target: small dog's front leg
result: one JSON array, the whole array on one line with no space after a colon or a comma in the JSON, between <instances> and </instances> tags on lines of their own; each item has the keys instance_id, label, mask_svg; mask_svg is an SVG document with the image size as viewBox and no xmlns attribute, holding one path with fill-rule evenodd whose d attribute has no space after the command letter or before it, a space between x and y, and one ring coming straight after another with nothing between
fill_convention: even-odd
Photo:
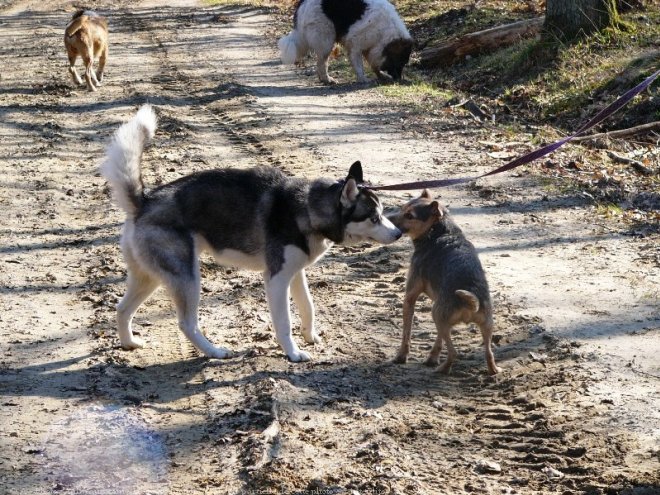
<instances>
[{"instance_id":1,"label":"small dog's front leg","mask_svg":"<svg viewBox=\"0 0 660 495\"><path fill-rule=\"evenodd\" d=\"M96 80L96 76L93 70L93 66L94 56L93 50L88 46L88 50L80 54L83 61L85 68L85 80L89 91L96 91L96 87L93 82Z\"/></svg>"},{"instance_id":2,"label":"small dog's front leg","mask_svg":"<svg viewBox=\"0 0 660 495\"><path fill-rule=\"evenodd\" d=\"M84 84L82 79L73 65L70 65L69 70L69 72L74 83L74 84L78 85L82 85Z\"/></svg>"},{"instance_id":3,"label":"small dog's front leg","mask_svg":"<svg viewBox=\"0 0 660 495\"><path fill-rule=\"evenodd\" d=\"M420 293L412 292L414 293L407 293L404 299L403 308L403 332L401 345L399 350L393 361L395 364L403 364L407 362L407 358L410 350L410 344L415 303Z\"/></svg>"},{"instance_id":4,"label":"small dog's front leg","mask_svg":"<svg viewBox=\"0 0 660 495\"><path fill-rule=\"evenodd\" d=\"M102 52L99 58L99 63L98 68L96 72L97 85L100 85L102 83L104 75L104 68L106 63L108 50L106 45L106 47Z\"/></svg>"}]
</instances>

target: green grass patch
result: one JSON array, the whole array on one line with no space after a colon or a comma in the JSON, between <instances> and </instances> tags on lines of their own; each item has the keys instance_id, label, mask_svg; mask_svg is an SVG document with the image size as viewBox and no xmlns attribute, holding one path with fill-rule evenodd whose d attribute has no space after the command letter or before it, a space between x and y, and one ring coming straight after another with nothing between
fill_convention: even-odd
<instances>
[{"instance_id":1,"label":"green grass patch","mask_svg":"<svg viewBox=\"0 0 660 495\"><path fill-rule=\"evenodd\" d=\"M388 84L378 86L378 91L386 97L395 99L400 103L416 110L426 111L437 108L438 104L443 103L453 98L454 94L450 91L439 88L427 82L418 79L406 84Z\"/></svg>"},{"instance_id":2,"label":"green grass patch","mask_svg":"<svg viewBox=\"0 0 660 495\"><path fill-rule=\"evenodd\" d=\"M531 121L546 121L567 129L573 128L583 117L585 113L592 113L630 88L657 69L660 59L660 9L648 8L643 11L634 11L620 15L622 29L611 28L572 44L563 44L558 40L536 39L526 40L494 52L475 56L449 67L440 67L435 70L418 70L419 76L443 88L502 101L514 111L517 117ZM520 7L521 2L491 1L480 2L480 8L457 7L455 2L421 0L420 4L432 3L434 7L427 12L421 8L415 10L412 0L395 0L415 36L421 33L423 40L455 36L485 28L543 14L542 9L533 14ZM660 103L651 101L645 94L626 108L626 118L619 120L621 128L657 119L660 114Z\"/></svg>"}]
</instances>

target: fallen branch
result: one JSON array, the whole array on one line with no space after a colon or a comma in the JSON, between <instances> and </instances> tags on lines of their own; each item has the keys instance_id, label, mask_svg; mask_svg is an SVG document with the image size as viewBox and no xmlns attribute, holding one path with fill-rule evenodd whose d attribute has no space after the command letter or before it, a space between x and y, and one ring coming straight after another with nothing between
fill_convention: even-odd
<instances>
[{"instance_id":1,"label":"fallen branch","mask_svg":"<svg viewBox=\"0 0 660 495\"><path fill-rule=\"evenodd\" d=\"M447 66L452 64L468 55L472 55L501 48L512 44L523 38L532 37L539 33L544 23L545 17L529 19L468 34L436 46L427 47L420 53L420 64L425 67Z\"/></svg>"},{"instance_id":2,"label":"fallen branch","mask_svg":"<svg viewBox=\"0 0 660 495\"><path fill-rule=\"evenodd\" d=\"M653 171L644 165L642 162L616 154L615 152L608 150L607 155L613 160L620 163L627 164L631 165L636 171L644 175L652 175Z\"/></svg>"},{"instance_id":3,"label":"fallen branch","mask_svg":"<svg viewBox=\"0 0 660 495\"><path fill-rule=\"evenodd\" d=\"M462 107L469 111L476 119L481 120L487 120L489 116L484 112L480 108L473 100L467 99L455 105L452 105L451 108L455 108Z\"/></svg>"},{"instance_id":4,"label":"fallen branch","mask_svg":"<svg viewBox=\"0 0 660 495\"><path fill-rule=\"evenodd\" d=\"M612 131L584 136L575 137L571 140L574 142L593 140L603 138L618 138L638 134L656 129L660 129L660 121L657 121L645 124L626 129Z\"/></svg>"}]
</instances>

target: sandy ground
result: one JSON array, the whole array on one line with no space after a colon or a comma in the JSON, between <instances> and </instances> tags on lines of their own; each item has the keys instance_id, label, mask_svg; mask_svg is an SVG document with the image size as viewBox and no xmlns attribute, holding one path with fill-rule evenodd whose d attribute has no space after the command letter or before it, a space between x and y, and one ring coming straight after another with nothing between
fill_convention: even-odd
<instances>
[{"instance_id":1,"label":"sandy ground","mask_svg":"<svg viewBox=\"0 0 660 495\"><path fill-rule=\"evenodd\" d=\"M403 366L389 365L400 339L402 291L411 245L336 247L308 273L324 343L311 348L312 363L288 363L273 338L260 275L216 266L204 257L201 322L212 342L238 350L237 357L220 362L201 358L178 332L172 306L163 291L157 292L136 316L136 327L149 346L133 353L120 350L114 332L114 306L123 293L125 272L117 244L122 218L97 170L111 132L145 101L156 105L161 124L144 162L144 182L151 186L211 167L274 165L296 176L343 178L353 160L362 159L368 181L380 183L470 174L496 166L480 139L515 140L479 125L459 110L425 121L377 90L345 82L331 89L318 84L310 68L296 69L279 65L268 14L242 7L204 8L192 2L90 2L111 19L111 47L106 82L98 94L71 87L61 37L72 8L68 2L0 1L0 204L3 209L0 273L0 494L32 494L443 493L612 493L651 494L660 492L660 363L658 269L647 261L658 248L657 239L637 239L597 218L587 197L564 193L539 180L531 169L438 193L477 247L487 271L496 307L496 360L505 370L495 378L487 377L477 330L463 327L454 333L460 359L449 376L438 376L421 364L435 337L427 299L417 306L411 362ZM403 203L409 194L382 194L387 206Z\"/></svg>"}]
</instances>

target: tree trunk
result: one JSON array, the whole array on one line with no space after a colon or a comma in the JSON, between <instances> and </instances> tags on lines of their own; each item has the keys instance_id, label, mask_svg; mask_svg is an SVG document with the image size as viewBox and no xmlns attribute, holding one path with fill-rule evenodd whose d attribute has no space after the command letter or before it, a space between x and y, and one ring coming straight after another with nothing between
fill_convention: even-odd
<instances>
[{"instance_id":1,"label":"tree trunk","mask_svg":"<svg viewBox=\"0 0 660 495\"><path fill-rule=\"evenodd\" d=\"M561 40L570 40L580 36L590 34L611 26L617 26L619 22L616 4L616 0L546 0L546 19L544 27L545 31L557 37Z\"/></svg>"},{"instance_id":2,"label":"tree trunk","mask_svg":"<svg viewBox=\"0 0 660 495\"><path fill-rule=\"evenodd\" d=\"M422 66L427 67L448 66L464 58L468 55L474 55L498 49L513 44L521 39L537 35L544 24L544 18L540 17L517 22L465 35L443 43L425 48L420 55L420 62Z\"/></svg>"}]
</instances>

